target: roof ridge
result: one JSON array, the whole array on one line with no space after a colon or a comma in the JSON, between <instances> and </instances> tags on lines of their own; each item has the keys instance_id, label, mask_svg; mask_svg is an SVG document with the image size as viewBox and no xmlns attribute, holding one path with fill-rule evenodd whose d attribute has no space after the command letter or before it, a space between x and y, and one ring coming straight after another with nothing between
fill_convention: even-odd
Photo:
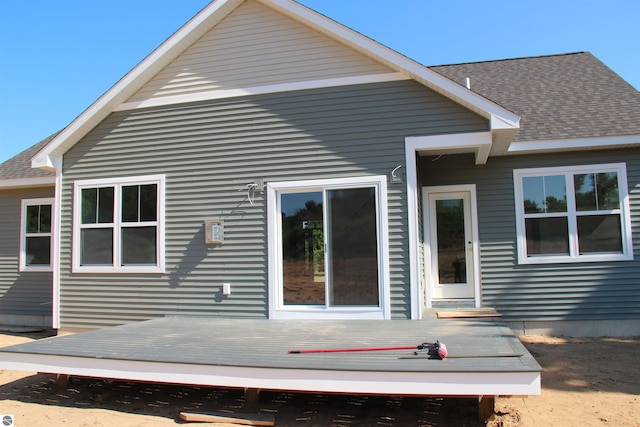
<instances>
[{"instance_id":1,"label":"roof ridge","mask_svg":"<svg viewBox=\"0 0 640 427\"><path fill-rule=\"evenodd\" d=\"M443 64L435 65L430 65L426 67L432 68L452 66L467 65L476 64L491 63L511 61L518 61L530 59L535 59L556 57L586 54L591 54L586 51L579 51L577 52L572 52L555 54L541 55L520 57L510 58L506 58L491 60L475 61L456 63Z\"/></svg>"}]
</instances>

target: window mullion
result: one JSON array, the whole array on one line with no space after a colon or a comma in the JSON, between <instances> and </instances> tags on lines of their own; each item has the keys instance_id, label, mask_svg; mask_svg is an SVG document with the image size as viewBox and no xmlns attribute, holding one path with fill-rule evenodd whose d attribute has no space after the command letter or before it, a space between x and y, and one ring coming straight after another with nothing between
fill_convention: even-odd
<instances>
[{"instance_id":1,"label":"window mullion","mask_svg":"<svg viewBox=\"0 0 640 427\"><path fill-rule=\"evenodd\" d=\"M137 188L137 221L139 225L141 222L141 185L138 185Z\"/></svg>"},{"instance_id":2,"label":"window mullion","mask_svg":"<svg viewBox=\"0 0 640 427\"><path fill-rule=\"evenodd\" d=\"M113 215L114 219L113 226L113 266L118 269L121 265L121 241L122 209L122 185L117 183L114 187L114 210Z\"/></svg>"},{"instance_id":3,"label":"window mullion","mask_svg":"<svg viewBox=\"0 0 640 427\"><path fill-rule=\"evenodd\" d=\"M329 214L328 209L329 205L328 200L328 193L329 189L323 189L323 240L324 238L323 247L324 264L325 276L325 308L329 308L333 305L332 296L330 285L332 281L332 273L333 275L331 260L331 248L329 242L330 237L329 218Z\"/></svg>"},{"instance_id":4,"label":"window mullion","mask_svg":"<svg viewBox=\"0 0 640 427\"><path fill-rule=\"evenodd\" d=\"M569 242L569 257L577 257L579 254L579 244L577 222L577 216L574 181L574 175L568 172L565 176L566 184L567 206Z\"/></svg>"}]
</instances>

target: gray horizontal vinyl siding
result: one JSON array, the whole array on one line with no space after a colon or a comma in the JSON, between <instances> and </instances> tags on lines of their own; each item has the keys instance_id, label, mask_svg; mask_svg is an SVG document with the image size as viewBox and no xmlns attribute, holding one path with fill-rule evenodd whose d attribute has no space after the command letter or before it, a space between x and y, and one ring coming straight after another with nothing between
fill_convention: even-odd
<instances>
[{"instance_id":1,"label":"gray horizontal vinyl siding","mask_svg":"<svg viewBox=\"0 0 640 427\"><path fill-rule=\"evenodd\" d=\"M421 160L423 185L442 185L475 183L477 188L483 303L488 306L495 306L507 319L552 321L561 320L640 319L640 150L613 150L490 158L486 165L474 166L472 157L464 156L444 157L436 161L426 158ZM613 163L626 162L630 201L635 260L631 261L556 264L518 265L517 258L513 173L513 169Z\"/></svg>"},{"instance_id":2,"label":"gray horizontal vinyl siding","mask_svg":"<svg viewBox=\"0 0 640 427\"><path fill-rule=\"evenodd\" d=\"M64 181L62 189L61 316L62 327L97 327L168 315L219 316L265 318L268 314L268 276L265 193L256 193L253 205L247 200L246 184L262 178L265 182L379 175L388 175L397 165L404 165L404 136L466 131L483 131L488 127L485 120L415 83L399 82L313 90L193 103L113 113L64 156ZM166 174L166 274L71 274L72 183L78 179L135 176L147 174ZM388 194L392 315L397 318L408 318L410 314L406 195L405 183L389 185ZM220 249L204 245L203 221L224 219L225 243ZM231 282L232 294L226 298L221 292L222 282Z\"/></svg>"},{"instance_id":3,"label":"gray horizontal vinyl siding","mask_svg":"<svg viewBox=\"0 0 640 427\"><path fill-rule=\"evenodd\" d=\"M21 324L25 326L43 326L42 319L50 319L52 312L52 272L19 272L19 265L21 214L22 199L45 198L53 197L53 187L43 188L0 190L0 313L1 323Z\"/></svg>"}]
</instances>

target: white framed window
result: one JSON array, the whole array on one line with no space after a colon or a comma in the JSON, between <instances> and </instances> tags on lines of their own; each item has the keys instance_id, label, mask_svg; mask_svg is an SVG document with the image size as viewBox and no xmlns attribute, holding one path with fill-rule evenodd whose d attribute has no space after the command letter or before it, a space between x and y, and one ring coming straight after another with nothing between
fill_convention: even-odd
<instances>
[{"instance_id":1,"label":"white framed window","mask_svg":"<svg viewBox=\"0 0 640 427\"><path fill-rule=\"evenodd\" d=\"M270 318L389 318L389 270L386 176L269 183L267 197L269 217Z\"/></svg>"},{"instance_id":2,"label":"white framed window","mask_svg":"<svg viewBox=\"0 0 640 427\"><path fill-rule=\"evenodd\" d=\"M518 259L521 264L614 261L633 260L632 238L627 183L626 165L622 163L579 166L527 169L514 170L514 182L516 205L518 249Z\"/></svg>"},{"instance_id":3,"label":"white framed window","mask_svg":"<svg viewBox=\"0 0 640 427\"><path fill-rule=\"evenodd\" d=\"M19 259L20 271L52 271L52 256L53 250L52 227L54 198L39 198L37 199L26 199L22 200L21 214L21 223L20 254Z\"/></svg>"},{"instance_id":4,"label":"white framed window","mask_svg":"<svg viewBox=\"0 0 640 427\"><path fill-rule=\"evenodd\" d=\"M165 175L145 176L111 179L85 180L75 182L74 189L73 272L98 273L163 273L165 268L164 261L164 209Z\"/></svg>"}]
</instances>

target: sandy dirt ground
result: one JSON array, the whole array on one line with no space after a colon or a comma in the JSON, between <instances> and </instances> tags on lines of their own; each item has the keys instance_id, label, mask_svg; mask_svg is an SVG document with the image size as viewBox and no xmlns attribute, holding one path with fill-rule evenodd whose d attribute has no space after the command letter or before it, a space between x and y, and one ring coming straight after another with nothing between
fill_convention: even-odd
<instances>
[{"instance_id":1,"label":"sandy dirt ground","mask_svg":"<svg viewBox=\"0 0 640 427\"><path fill-rule=\"evenodd\" d=\"M486 424L478 420L477 401L473 399L406 398L390 396L345 396L275 392L261 392L259 403L250 405L245 402L242 391L238 390L74 378L66 387L60 387L54 376L27 372L0 370L0 413L13 415L13 426L96 426L141 427L181 425L179 412L225 412L231 415L241 413L274 414L277 426L398 426L487 426L491 427L536 426L640 426L640 338L608 338L588 339L528 336L520 338L543 367L541 396L500 398L496 402L496 415ZM43 338L42 334L0 334L0 347ZM215 425L198 423L193 425Z\"/></svg>"}]
</instances>

